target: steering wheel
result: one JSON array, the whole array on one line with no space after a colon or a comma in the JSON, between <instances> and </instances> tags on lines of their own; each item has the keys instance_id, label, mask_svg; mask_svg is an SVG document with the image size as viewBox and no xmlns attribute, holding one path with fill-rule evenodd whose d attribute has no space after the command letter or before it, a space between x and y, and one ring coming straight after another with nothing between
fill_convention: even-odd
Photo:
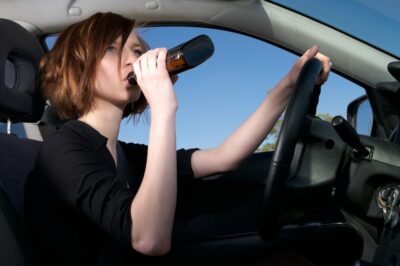
<instances>
[{"instance_id":1,"label":"steering wheel","mask_svg":"<svg viewBox=\"0 0 400 266\"><path fill-rule=\"evenodd\" d=\"M313 94L314 85L322 69L322 63L316 59L310 59L303 67L300 73L292 95L288 105L284 119L282 124L277 143L268 171L264 195L263 210L261 218L260 235L263 240L271 240L276 239L279 234L281 227L279 219L283 209L284 196L287 185L287 181L289 174L290 167L292 162L296 144L301 136L308 130L305 126L307 123L307 116L311 99Z\"/></svg>"}]
</instances>

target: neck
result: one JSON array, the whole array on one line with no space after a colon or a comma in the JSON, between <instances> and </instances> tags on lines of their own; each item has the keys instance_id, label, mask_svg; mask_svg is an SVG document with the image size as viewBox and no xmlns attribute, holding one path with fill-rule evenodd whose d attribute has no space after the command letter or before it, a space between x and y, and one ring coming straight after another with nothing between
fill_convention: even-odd
<instances>
[{"instance_id":1,"label":"neck","mask_svg":"<svg viewBox=\"0 0 400 266\"><path fill-rule=\"evenodd\" d=\"M116 145L119 132L120 123L122 119L123 111L119 108L114 107L106 108L100 107L98 103L96 103L95 107L87 113L80 117L79 120L86 123L95 129L101 134L106 137L108 141L107 145L109 145L114 148Z\"/></svg>"}]
</instances>

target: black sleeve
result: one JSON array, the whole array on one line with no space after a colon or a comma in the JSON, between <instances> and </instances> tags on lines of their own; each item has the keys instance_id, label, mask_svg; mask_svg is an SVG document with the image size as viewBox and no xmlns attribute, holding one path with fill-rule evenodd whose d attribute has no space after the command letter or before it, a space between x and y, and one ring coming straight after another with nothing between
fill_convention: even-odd
<instances>
[{"instance_id":1,"label":"black sleeve","mask_svg":"<svg viewBox=\"0 0 400 266\"><path fill-rule=\"evenodd\" d=\"M101 228L105 232L114 238L130 245L131 228L132 222L130 212L131 203L135 195L135 193L122 184L115 174L106 167L99 158L98 151L93 151L89 145L66 134L65 136L56 138L50 138L43 144L38 157L37 166L46 184L52 195L89 219ZM130 147L124 150L129 152L128 157L142 175L143 176L146 163L147 153L147 146L135 144L126 144ZM191 155L196 149L182 150L177 151L178 171L179 178L193 178L193 173L191 165Z\"/></svg>"},{"instance_id":2,"label":"black sleeve","mask_svg":"<svg viewBox=\"0 0 400 266\"><path fill-rule=\"evenodd\" d=\"M38 158L37 165L51 192L55 197L85 216L100 227L112 237L130 245L131 225L132 224L130 212L131 203L134 196L133 192L124 187L115 175L105 167L96 153L87 145L72 138L60 140L60 138L47 141L43 145Z\"/></svg>"},{"instance_id":3,"label":"black sleeve","mask_svg":"<svg viewBox=\"0 0 400 266\"><path fill-rule=\"evenodd\" d=\"M132 163L133 167L137 171L135 171L139 176L143 177L146 165L147 156L147 152L148 146L141 144L128 143L120 142L126 155L128 160ZM190 180L193 179L194 175L191 162L191 158L193 153L199 149L196 148L192 149L179 149L177 152L177 171L178 179Z\"/></svg>"},{"instance_id":4,"label":"black sleeve","mask_svg":"<svg viewBox=\"0 0 400 266\"><path fill-rule=\"evenodd\" d=\"M181 149L177 151L177 169L178 179L183 180L193 180L194 176L191 160L192 156L192 154L197 150L199 149L195 148L193 149Z\"/></svg>"}]
</instances>

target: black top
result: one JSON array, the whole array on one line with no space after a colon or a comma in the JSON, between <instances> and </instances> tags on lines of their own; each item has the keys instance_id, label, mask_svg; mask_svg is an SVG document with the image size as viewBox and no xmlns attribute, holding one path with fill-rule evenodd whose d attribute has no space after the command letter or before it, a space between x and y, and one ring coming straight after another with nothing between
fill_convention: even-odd
<instances>
[{"instance_id":1,"label":"black top","mask_svg":"<svg viewBox=\"0 0 400 266\"><path fill-rule=\"evenodd\" d=\"M27 184L26 207L26 215L28 226L34 242L35 253L39 255L40 265L95 265L99 263L103 265L123 265L139 255L131 247L130 241L131 223L130 206L143 177L147 158L147 146L129 143L119 142L129 164L129 175L125 177L119 176L113 159L106 146L107 138L88 125L80 121L73 120L66 123L60 130L44 141L38 156L35 170L28 180ZM182 150L177 151L178 173L178 178L192 179L191 156L195 149L187 150Z\"/></svg>"}]
</instances>

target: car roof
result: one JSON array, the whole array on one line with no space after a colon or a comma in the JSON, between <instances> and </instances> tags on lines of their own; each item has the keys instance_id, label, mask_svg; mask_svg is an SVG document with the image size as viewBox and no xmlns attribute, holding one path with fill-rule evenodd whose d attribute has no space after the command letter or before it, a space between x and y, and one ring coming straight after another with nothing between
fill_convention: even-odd
<instances>
[{"instance_id":1,"label":"car roof","mask_svg":"<svg viewBox=\"0 0 400 266\"><path fill-rule=\"evenodd\" d=\"M384 81L394 81L393 77L388 73L387 68L388 63L399 59L365 43L316 21L268 1L252 0L147 0L113 0L87 0L83 1L65 0L12 0L14 1L0 0L0 17L16 21L36 35L40 35L58 32L73 23L88 17L97 12L115 12L136 20L140 22L150 22L154 24L179 24L202 25L222 28L243 33L275 44L287 50L300 54L314 44L318 44L320 50L331 58L335 71L361 83L374 88L377 83Z\"/></svg>"}]
</instances>

